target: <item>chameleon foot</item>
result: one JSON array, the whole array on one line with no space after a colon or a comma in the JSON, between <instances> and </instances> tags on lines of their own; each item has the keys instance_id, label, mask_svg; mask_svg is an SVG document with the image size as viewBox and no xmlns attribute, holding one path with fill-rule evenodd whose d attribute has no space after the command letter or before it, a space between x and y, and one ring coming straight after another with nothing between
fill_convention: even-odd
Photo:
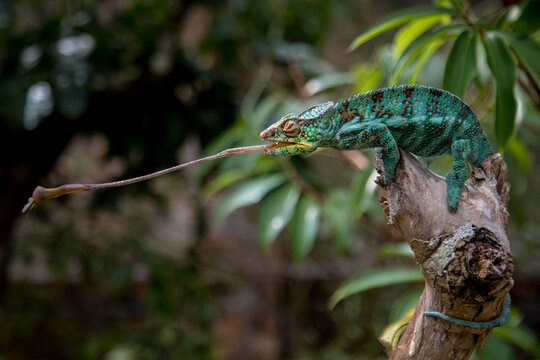
<instances>
[{"instance_id":1,"label":"chameleon foot","mask_svg":"<svg viewBox=\"0 0 540 360\"><path fill-rule=\"evenodd\" d=\"M457 209L459 201L462 191L463 184L460 179L456 179L452 174L446 174L447 192L447 199L448 207L451 212L455 212Z\"/></svg>"}]
</instances>

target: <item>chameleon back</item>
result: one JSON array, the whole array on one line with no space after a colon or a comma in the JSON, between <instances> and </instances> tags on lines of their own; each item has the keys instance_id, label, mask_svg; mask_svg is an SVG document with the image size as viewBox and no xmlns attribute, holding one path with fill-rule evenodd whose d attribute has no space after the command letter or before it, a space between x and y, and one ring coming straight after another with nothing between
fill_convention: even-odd
<instances>
[{"instance_id":1,"label":"chameleon back","mask_svg":"<svg viewBox=\"0 0 540 360\"><path fill-rule=\"evenodd\" d=\"M334 107L334 127L341 130L357 126L361 123L379 122L387 126L399 146L416 155L429 157L451 153L452 144L457 140L466 139L471 139L475 148L468 160L475 166L492 153L487 139L474 113L467 104L454 95L446 91L430 87L420 86L399 86L372 91L345 99L337 103Z\"/></svg>"}]
</instances>

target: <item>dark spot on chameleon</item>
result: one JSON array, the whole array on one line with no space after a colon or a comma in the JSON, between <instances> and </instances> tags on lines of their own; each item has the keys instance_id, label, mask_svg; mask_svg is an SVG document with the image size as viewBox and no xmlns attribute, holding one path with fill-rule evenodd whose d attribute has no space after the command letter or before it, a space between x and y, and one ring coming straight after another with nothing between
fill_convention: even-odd
<instances>
[{"instance_id":1,"label":"dark spot on chameleon","mask_svg":"<svg viewBox=\"0 0 540 360\"><path fill-rule=\"evenodd\" d=\"M346 134L350 137L358 137L360 134L360 138L362 139L365 139L366 135L366 131L364 130L354 130Z\"/></svg>"},{"instance_id":2,"label":"dark spot on chameleon","mask_svg":"<svg viewBox=\"0 0 540 360\"><path fill-rule=\"evenodd\" d=\"M402 116L404 116L412 114L412 107L407 105L407 106L404 107L402 112L401 115Z\"/></svg>"},{"instance_id":3,"label":"dark spot on chameleon","mask_svg":"<svg viewBox=\"0 0 540 360\"><path fill-rule=\"evenodd\" d=\"M438 97L442 96L443 92L439 89L434 88L430 88L429 90L430 94L436 97Z\"/></svg>"},{"instance_id":4,"label":"dark spot on chameleon","mask_svg":"<svg viewBox=\"0 0 540 360\"><path fill-rule=\"evenodd\" d=\"M414 88L409 87L403 88L402 93L403 91L403 93L407 99L412 97L413 96Z\"/></svg>"},{"instance_id":5,"label":"dark spot on chameleon","mask_svg":"<svg viewBox=\"0 0 540 360\"><path fill-rule=\"evenodd\" d=\"M463 104L459 112L458 113L458 118L462 118L463 119L467 117L470 113L470 111L467 105Z\"/></svg>"},{"instance_id":6,"label":"dark spot on chameleon","mask_svg":"<svg viewBox=\"0 0 540 360\"><path fill-rule=\"evenodd\" d=\"M383 95L382 91L379 91L372 94L372 101L375 103L381 102L383 98L384 95Z\"/></svg>"}]
</instances>

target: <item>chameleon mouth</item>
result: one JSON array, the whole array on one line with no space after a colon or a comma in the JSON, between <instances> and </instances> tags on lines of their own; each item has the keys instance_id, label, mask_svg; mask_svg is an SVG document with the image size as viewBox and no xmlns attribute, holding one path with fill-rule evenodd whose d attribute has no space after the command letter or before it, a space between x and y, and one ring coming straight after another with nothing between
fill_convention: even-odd
<instances>
[{"instance_id":1,"label":"chameleon mouth","mask_svg":"<svg viewBox=\"0 0 540 360\"><path fill-rule=\"evenodd\" d=\"M267 146L264 151L265 156L266 155L271 152L277 149L285 147L290 145L292 143L280 142L275 142L275 143L267 145Z\"/></svg>"},{"instance_id":2,"label":"chameleon mouth","mask_svg":"<svg viewBox=\"0 0 540 360\"><path fill-rule=\"evenodd\" d=\"M273 144L269 145L268 151L269 150L274 150L276 149L285 147L295 145L301 145L293 142L284 142L278 141Z\"/></svg>"},{"instance_id":3,"label":"chameleon mouth","mask_svg":"<svg viewBox=\"0 0 540 360\"><path fill-rule=\"evenodd\" d=\"M264 150L264 154L267 154L273 151L280 149L289 147L302 148L307 150L313 148L311 145L297 142L275 141L274 139L274 144L271 144Z\"/></svg>"}]
</instances>

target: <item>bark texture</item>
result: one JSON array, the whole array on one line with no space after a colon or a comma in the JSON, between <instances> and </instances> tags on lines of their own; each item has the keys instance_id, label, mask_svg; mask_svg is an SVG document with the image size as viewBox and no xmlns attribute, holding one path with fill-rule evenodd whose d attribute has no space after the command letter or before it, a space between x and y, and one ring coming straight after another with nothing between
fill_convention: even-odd
<instances>
[{"instance_id":1,"label":"bark texture","mask_svg":"<svg viewBox=\"0 0 540 360\"><path fill-rule=\"evenodd\" d=\"M453 360L468 359L475 347L484 347L492 329L475 329L454 324L439 318L424 316L424 312L436 311L454 318L476 322L493 320L501 314L506 296L513 285L513 265L507 233L508 217L507 207L509 188L506 165L500 154L493 155L486 159L479 168L475 168L464 187L457 212L451 214L447 208L445 179L434 174L405 151L401 151L401 160L398 165L394 182L384 188L381 175L378 180L383 192L380 202L388 218L388 222L398 228L412 248L419 266L426 280L425 288L414 315L390 359L424 359ZM376 170L382 175L383 167L382 160L377 157L375 161Z\"/></svg>"}]
</instances>

